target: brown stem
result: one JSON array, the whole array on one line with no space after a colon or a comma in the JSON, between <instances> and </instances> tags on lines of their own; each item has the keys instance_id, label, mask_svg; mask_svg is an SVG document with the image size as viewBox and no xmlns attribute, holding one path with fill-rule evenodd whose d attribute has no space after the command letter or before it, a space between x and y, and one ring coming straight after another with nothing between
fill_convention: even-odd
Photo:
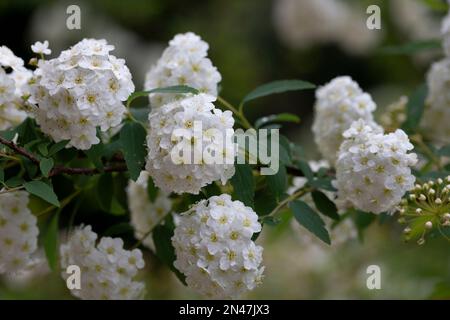
<instances>
[{"instance_id":1,"label":"brown stem","mask_svg":"<svg viewBox=\"0 0 450 320\"><path fill-rule=\"evenodd\" d=\"M37 165L39 165L40 162L38 158L34 155L25 149L17 145L13 142L6 139L0 136L0 143L7 146L13 150L17 153L27 158Z\"/></svg>"},{"instance_id":2,"label":"brown stem","mask_svg":"<svg viewBox=\"0 0 450 320\"><path fill-rule=\"evenodd\" d=\"M117 164L119 165L115 165L105 166L102 171L96 168L74 168L59 166L53 168L49 175L49 177L50 177L61 174L78 175L91 175L98 174L104 172L126 172L127 168L125 164Z\"/></svg>"}]
</instances>

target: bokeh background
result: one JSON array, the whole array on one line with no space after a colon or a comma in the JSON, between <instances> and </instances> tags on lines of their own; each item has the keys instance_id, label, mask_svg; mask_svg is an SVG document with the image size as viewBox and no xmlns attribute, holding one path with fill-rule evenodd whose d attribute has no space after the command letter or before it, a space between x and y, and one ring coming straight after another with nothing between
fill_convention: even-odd
<instances>
[{"instance_id":1,"label":"bokeh background","mask_svg":"<svg viewBox=\"0 0 450 320\"><path fill-rule=\"evenodd\" d=\"M438 39L441 19L446 13L447 5L441 0L203 0L190 1L170 0L108 0L74 1L0 0L1 45L6 45L26 61L33 56L29 46L36 41L49 40L54 55L85 37L104 38L116 46L115 55L126 59L138 91L142 89L146 71L158 58L169 40L177 33L193 31L210 44L209 56L222 75L220 95L237 104L243 96L258 85L277 79L302 79L321 85L340 75L350 75L365 90L371 93L378 106L377 115L381 115L389 104L410 93L421 83L431 62L442 55L439 48L412 54L389 54L383 48L417 41ZM263 285L249 294L247 298L286 299L373 299L393 299L450 298L450 254L446 240L431 240L424 246L401 242L401 228L390 221L372 224L361 239L354 239L329 247L310 239L305 229L295 227L287 218L275 228L266 227L258 241L263 244L266 275ZM282 133L305 148L310 159L319 159L310 132L314 99L313 90L272 96L254 101L247 106L246 113L251 120L276 112L290 112L301 116L301 124L283 126ZM44 262L41 267L28 274L14 277L0 277L0 299L71 299L58 274L50 274ZM148 252L147 269L142 276L147 283L147 298L199 298L184 286ZM366 286L366 268L373 264L380 265L382 273L382 290L368 290ZM375 3L381 7L382 30L369 30L366 26L366 7ZM76 3L81 9L81 30L67 30L66 25L66 7Z\"/></svg>"}]
</instances>

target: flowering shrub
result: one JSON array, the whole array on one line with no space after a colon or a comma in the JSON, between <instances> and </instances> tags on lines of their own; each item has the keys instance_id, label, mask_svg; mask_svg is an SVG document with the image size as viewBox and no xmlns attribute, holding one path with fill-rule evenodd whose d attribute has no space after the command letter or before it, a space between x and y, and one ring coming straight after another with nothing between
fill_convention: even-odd
<instances>
[{"instance_id":1,"label":"flowering shrub","mask_svg":"<svg viewBox=\"0 0 450 320\"><path fill-rule=\"evenodd\" d=\"M432 65L424 85L389 108L378 123L374 115L376 102L349 76L339 76L320 86L301 80L280 80L261 85L243 97L237 106L221 97L218 85L222 77L207 55L209 45L197 35L190 32L175 36L146 76L145 91L136 91L126 61L111 54L115 47L104 40L84 39L52 59L48 41L37 42L30 47L35 54L28 67L4 45L0 51L0 274L16 273L33 265L38 248L43 248L50 268L68 282L71 278L68 269L76 265L81 271L81 287L67 286L73 296L82 299L139 299L145 297L145 282L139 273L154 257L169 269L189 288L206 298L240 298L272 276L258 238L266 228L278 228L282 213L294 218L292 232L300 233L301 242L321 241L321 247L339 245L360 235L371 222L395 216L404 227L403 237L423 245L431 237L450 238L450 195L449 138L448 57ZM272 94L315 89L314 122L311 129L322 159L315 162L300 146L278 132L283 122L299 123L298 115L286 113L267 115L251 123L246 115L246 105L252 101ZM105 219L80 212L80 205L85 202L107 215ZM448 52L449 23L446 17L443 28L444 48ZM137 108L132 102L143 96L151 105Z\"/></svg>"}]
</instances>

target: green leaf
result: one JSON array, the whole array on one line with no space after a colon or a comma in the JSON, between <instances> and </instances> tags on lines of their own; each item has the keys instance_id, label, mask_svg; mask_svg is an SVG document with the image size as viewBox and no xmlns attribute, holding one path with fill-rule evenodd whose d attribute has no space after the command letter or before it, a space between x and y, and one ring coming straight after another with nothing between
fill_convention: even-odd
<instances>
[{"instance_id":1,"label":"green leaf","mask_svg":"<svg viewBox=\"0 0 450 320\"><path fill-rule=\"evenodd\" d=\"M311 83L305 81L299 80L280 80L271 82L258 87L245 96L241 103L242 105L250 101L255 99L273 94L281 93L289 91L292 91L308 89L314 89L315 85Z\"/></svg>"},{"instance_id":2,"label":"green leaf","mask_svg":"<svg viewBox=\"0 0 450 320\"><path fill-rule=\"evenodd\" d=\"M52 271L55 271L57 267L58 257L58 235L59 229L58 231L59 209L58 212L52 217L44 235L44 248L48 263L49 266Z\"/></svg>"},{"instance_id":3,"label":"green leaf","mask_svg":"<svg viewBox=\"0 0 450 320\"><path fill-rule=\"evenodd\" d=\"M48 145L51 143L47 142L42 143L38 144L37 148L40 153L44 156L48 156Z\"/></svg>"},{"instance_id":4,"label":"green leaf","mask_svg":"<svg viewBox=\"0 0 450 320\"><path fill-rule=\"evenodd\" d=\"M4 181L4 169L2 168L0 168L0 183L3 183Z\"/></svg>"},{"instance_id":5,"label":"green leaf","mask_svg":"<svg viewBox=\"0 0 450 320\"><path fill-rule=\"evenodd\" d=\"M383 54L394 55L409 55L424 51L435 49L441 49L441 39L432 39L430 40L423 40L415 41L404 44L389 46L379 49L379 53Z\"/></svg>"},{"instance_id":6,"label":"green leaf","mask_svg":"<svg viewBox=\"0 0 450 320\"><path fill-rule=\"evenodd\" d=\"M321 213L329 217L334 220L339 220L339 216L337 212L338 212L336 205L323 193L319 191L313 191L312 193L312 197L316 207Z\"/></svg>"},{"instance_id":7,"label":"green leaf","mask_svg":"<svg viewBox=\"0 0 450 320\"><path fill-rule=\"evenodd\" d=\"M255 185L253 178L253 175L251 166L247 164L235 164L235 173L231 180L231 184L233 187L233 198L237 200L241 201L247 206L254 207Z\"/></svg>"},{"instance_id":8,"label":"green leaf","mask_svg":"<svg viewBox=\"0 0 450 320\"><path fill-rule=\"evenodd\" d=\"M42 199L55 206L59 207L61 205L60 204L56 195L53 190L53 187L52 187L45 183L44 182L35 180L36 181L25 182L24 185L25 189L30 193Z\"/></svg>"},{"instance_id":9,"label":"green leaf","mask_svg":"<svg viewBox=\"0 0 450 320\"><path fill-rule=\"evenodd\" d=\"M47 178L54 165L54 162L52 158L42 158L39 165L42 173Z\"/></svg>"},{"instance_id":10,"label":"green leaf","mask_svg":"<svg viewBox=\"0 0 450 320\"><path fill-rule=\"evenodd\" d=\"M271 226L275 226L281 223L282 220L279 218L271 216L264 216L261 221L264 224Z\"/></svg>"},{"instance_id":11,"label":"green leaf","mask_svg":"<svg viewBox=\"0 0 450 320\"><path fill-rule=\"evenodd\" d=\"M153 203L156 199L158 194L158 190L154 183L152 178L150 177L148 177L147 186L147 190L148 196L151 202Z\"/></svg>"},{"instance_id":12,"label":"green leaf","mask_svg":"<svg viewBox=\"0 0 450 320\"><path fill-rule=\"evenodd\" d=\"M125 124L120 133L120 139L125 160L129 171L130 177L132 180L136 181L140 173L144 166L147 153L145 148L146 132L145 128L141 124L134 122L129 122Z\"/></svg>"},{"instance_id":13,"label":"green leaf","mask_svg":"<svg viewBox=\"0 0 450 320\"><path fill-rule=\"evenodd\" d=\"M147 123L148 119L149 111L150 113L150 108L148 107L145 107L141 108L131 108L129 109L133 117L137 120L142 123Z\"/></svg>"},{"instance_id":14,"label":"green leaf","mask_svg":"<svg viewBox=\"0 0 450 320\"><path fill-rule=\"evenodd\" d=\"M97 185L97 199L101 209L106 212L115 215L120 215L125 213L125 211L118 201L115 195L115 185L114 180L111 173L105 173L100 176Z\"/></svg>"},{"instance_id":15,"label":"green leaf","mask_svg":"<svg viewBox=\"0 0 450 320\"><path fill-rule=\"evenodd\" d=\"M308 163L309 162L307 162L303 160L298 160L297 163L298 170L299 168L310 183L311 182L314 180L314 174Z\"/></svg>"},{"instance_id":16,"label":"green leaf","mask_svg":"<svg viewBox=\"0 0 450 320\"><path fill-rule=\"evenodd\" d=\"M296 115L289 113L282 113L280 114L272 115L260 118L255 123L255 128L257 129L265 126L268 124L275 122L287 122L298 123L300 122L300 118Z\"/></svg>"},{"instance_id":17,"label":"green leaf","mask_svg":"<svg viewBox=\"0 0 450 320\"><path fill-rule=\"evenodd\" d=\"M48 155L51 156L52 156L60 151L65 148L69 141L70 140L63 140L51 146L48 152Z\"/></svg>"},{"instance_id":18,"label":"green leaf","mask_svg":"<svg viewBox=\"0 0 450 320\"><path fill-rule=\"evenodd\" d=\"M289 204L289 205L293 212L295 218L299 223L316 236L324 242L328 244L331 244L329 233L325 227L325 223L320 217L309 205L304 202L300 200L295 200Z\"/></svg>"},{"instance_id":19,"label":"green leaf","mask_svg":"<svg viewBox=\"0 0 450 320\"><path fill-rule=\"evenodd\" d=\"M5 183L6 185L11 188L15 188L18 187L23 184L23 179L17 176L15 176L5 181Z\"/></svg>"},{"instance_id":20,"label":"green leaf","mask_svg":"<svg viewBox=\"0 0 450 320\"><path fill-rule=\"evenodd\" d=\"M439 156L441 156L450 157L450 145L446 145L446 146L441 147L438 152Z\"/></svg>"},{"instance_id":21,"label":"green leaf","mask_svg":"<svg viewBox=\"0 0 450 320\"><path fill-rule=\"evenodd\" d=\"M104 151L104 146L102 143L98 143L100 144L93 145L90 149L85 151L85 153L90 161L93 163L96 168L102 172L104 167L103 165L102 158Z\"/></svg>"},{"instance_id":22,"label":"green leaf","mask_svg":"<svg viewBox=\"0 0 450 320\"><path fill-rule=\"evenodd\" d=\"M274 175L267 175L266 177L268 186L274 195L277 202L279 202L284 194L287 188L287 176L286 167L285 167L280 164L280 166L278 172Z\"/></svg>"},{"instance_id":23,"label":"green leaf","mask_svg":"<svg viewBox=\"0 0 450 320\"><path fill-rule=\"evenodd\" d=\"M172 228L166 224L162 225L159 225L155 227L152 233L156 251L156 256L173 271L182 283L186 286L185 277L180 271L175 268L174 264L173 264L176 258L175 251L171 241L171 239L174 233L173 228Z\"/></svg>"},{"instance_id":24,"label":"green leaf","mask_svg":"<svg viewBox=\"0 0 450 320\"><path fill-rule=\"evenodd\" d=\"M407 131L415 131L419 124L424 111L425 100L427 96L427 86L424 84L417 88L409 98L406 108L407 108L407 118L405 122L402 127Z\"/></svg>"},{"instance_id":25,"label":"green leaf","mask_svg":"<svg viewBox=\"0 0 450 320\"><path fill-rule=\"evenodd\" d=\"M200 92L196 89L188 86L182 85L178 85L174 86L170 86L168 87L156 88L151 90L145 91L141 91L135 92L131 94L127 101L127 108L129 108L133 100L134 100L139 97L142 97L147 96L152 93L162 93L183 94L191 93L196 94Z\"/></svg>"}]
</instances>

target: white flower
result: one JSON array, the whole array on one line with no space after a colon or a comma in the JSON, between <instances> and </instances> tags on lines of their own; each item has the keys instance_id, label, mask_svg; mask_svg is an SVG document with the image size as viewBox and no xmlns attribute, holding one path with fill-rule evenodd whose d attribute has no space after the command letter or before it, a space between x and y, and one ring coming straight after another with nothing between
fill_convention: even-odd
<instances>
[{"instance_id":1,"label":"white flower","mask_svg":"<svg viewBox=\"0 0 450 320\"><path fill-rule=\"evenodd\" d=\"M123 249L123 240L116 238L102 237L96 247L97 234L93 232L91 226L87 226L76 229L70 236L68 241L60 246L62 274L62 277L67 280L68 276L65 269L70 265L78 265L81 269L81 289L72 289L71 292L74 296L84 300L118 300L143 299L145 288L145 284L134 279L139 269L144 268L144 262L141 251L137 249L130 251Z\"/></svg>"},{"instance_id":2,"label":"white flower","mask_svg":"<svg viewBox=\"0 0 450 320\"><path fill-rule=\"evenodd\" d=\"M221 76L216 67L213 66L211 60L207 58L208 44L192 32L176 35L169 43L169 47L166 48L158 62L149 71L146 76L145 86L145 90L149 90L157 88L178 85L186 85L195 88L204 93L217 96L217 88L218 84L221 80ZM149 96L151 107L158 107L167 103L177 98L177 95L171 94L160 94L154 93Z\"/></svg>"},{"instance_id":3,"label":"white flower","mask_svg":"<svg viewBox=\"0 0 450 320\"><path fill-rule=\"evenodd\" d=\"M51 53L51 49L47 48L49 47L49 43L46 39L43 43L39 41L36 42L32 45L31 46L32 51L35 53L45 55L50 55Z\"/></svg>"},{"instance_id":4,"label":"white flower","mask_svg":"<svg viewBox=\"0 0 450 320\"><path fill-rule=\"evenodd\" d=\"M258 221L258 217L254 211L239 201L232 201L230 196L225 194L197 202L191 209L180 216L172 240L177 258L173 265L186 276L186 281L189 287L206 297L215 298L236 298L247 291L254 289L261 282L264 269L261 265L263 248L256 245L251 239L253 234L261 231L261 226Z\"/></svg>"},{"instance_id":5,"label":"white flower","mask_svg":"<svg viewBox=\"0 0 450 320\"><path fill-rule=\"evenodd\" d=\"M140 240L158 225L170 212L172 203L167 194L159 191L153 203L150 199L147 191L149 175L147 171L142 171L136 182L130 180L127 188L128 204L131 214L131 225L133 226L136 239ZM144 239L143 244L152 250L154 247L151 234Z\"/></svg>"},{"instance_id":6,"label":"white flower","mask_svg":"<svg viewBox=\"0 0 450 320\"><path fill-rule=\"evenodd\" d=\"M39 231L37 225L37 220L28 208L29 194L24 191L15 191L0 194L0 274L5 273L16 273L25 270L35 263L33 256L37 248L38 237Z\"/></svg>"},{"instance_id":7,"label":"white flower","mask_svg":"<svg viewBox=\"0 0 450 320\"><path fill-rule=\"evenodd\" d=\"M115 48L104 40L84 39L69 49L62 52L58 58L45 61L40 60L38 68L35 72L36 80L30 101L37 104L36 113L36 120L42 131L52 137L55 142L63 140L70 140L68 146L72 146L78 149L87 149L100 141L96 134L96 128L100 127L101 131L105 132L120 125L126 109L123 103L134 90L134 86L129 69L125 65L125 61L108 53Z\"/></svg>"},{"instance_id":8,"label":"white flower","mask_svg":"<svg viewBox=\"0 0 450 320\"><path fill-rule=\"evenodd\" d=\"M425 109L421 123L427 136L436 143L440 145L446 144L450 139L450 127L448 124L450 120L450 58L447 58L440 61L433 63L427 75L428 94Z\"/></svg>"},{"instance_id":9,"label":"white flower","mask_svg":"<svg viewBox=\"0 0 450 320\"><path fill-rule=\"evenodd\" d=\"M198 194L201 188L217 180L221 180L223 184L234 175L234 155L235 147L232 136L234 132L232 127L234 122L230 111L221 112L214 108L215 97L205 94L200 94L167 104L159 108L152 109L149 118L149 133L147 137L148 153L146 168L156 185L165 192L186 193Z\"/></svg>"},{"instance_id":10,"label":"white flower","mask_svg":"<svg viewBox=\"0 0 450 320\"><path fill-rule=\"evenodd\" d=\"M26 69L23 65L24 64L23 60L15 56L11 50L5 46L1 46L0 49L0 130L6 130L21 123L27 116L27 114L23 108L24 102L22 97L29 94L28 82L31 77L32 73L31 71ZM11 72L5 72L7 68L11 68Z\"/></svg>"},{"instance_id":11,"label":"white flower","mask_svg":"<svg viewBox=\"0 0 450 320\"><path fill-rule=\"evenodd\" d=\"M312 128L316 144L323 157L329 161L331 165L334 165L340 145L343 139L342 135L344 131L348 129L354 120L362 119L374 125L372 112L377 108L370 95L362 91L357 83L347 76L342 76L334 79L324 86L317 89L316 93L315 116Z\"/></svg>"},{"instance_id":12,"label":"white flower","mask_svg":"<svg viewBox=\"0 0 450 320\"><path fill-rule=\"evenodd\" d=\"M344 134L345 140L341 146L336 164L336 178L335 185L338 190L338 203L341 207L352 206L361 210L376 213L390 211L398 204L405 193L414 187L415 178L411 173L410 167L416 164L417 158L416 153L407 153L414 148L405 133L399 129L392 133L384 134L361 120L357 120Z\"/></svg>"}]
</instances>

